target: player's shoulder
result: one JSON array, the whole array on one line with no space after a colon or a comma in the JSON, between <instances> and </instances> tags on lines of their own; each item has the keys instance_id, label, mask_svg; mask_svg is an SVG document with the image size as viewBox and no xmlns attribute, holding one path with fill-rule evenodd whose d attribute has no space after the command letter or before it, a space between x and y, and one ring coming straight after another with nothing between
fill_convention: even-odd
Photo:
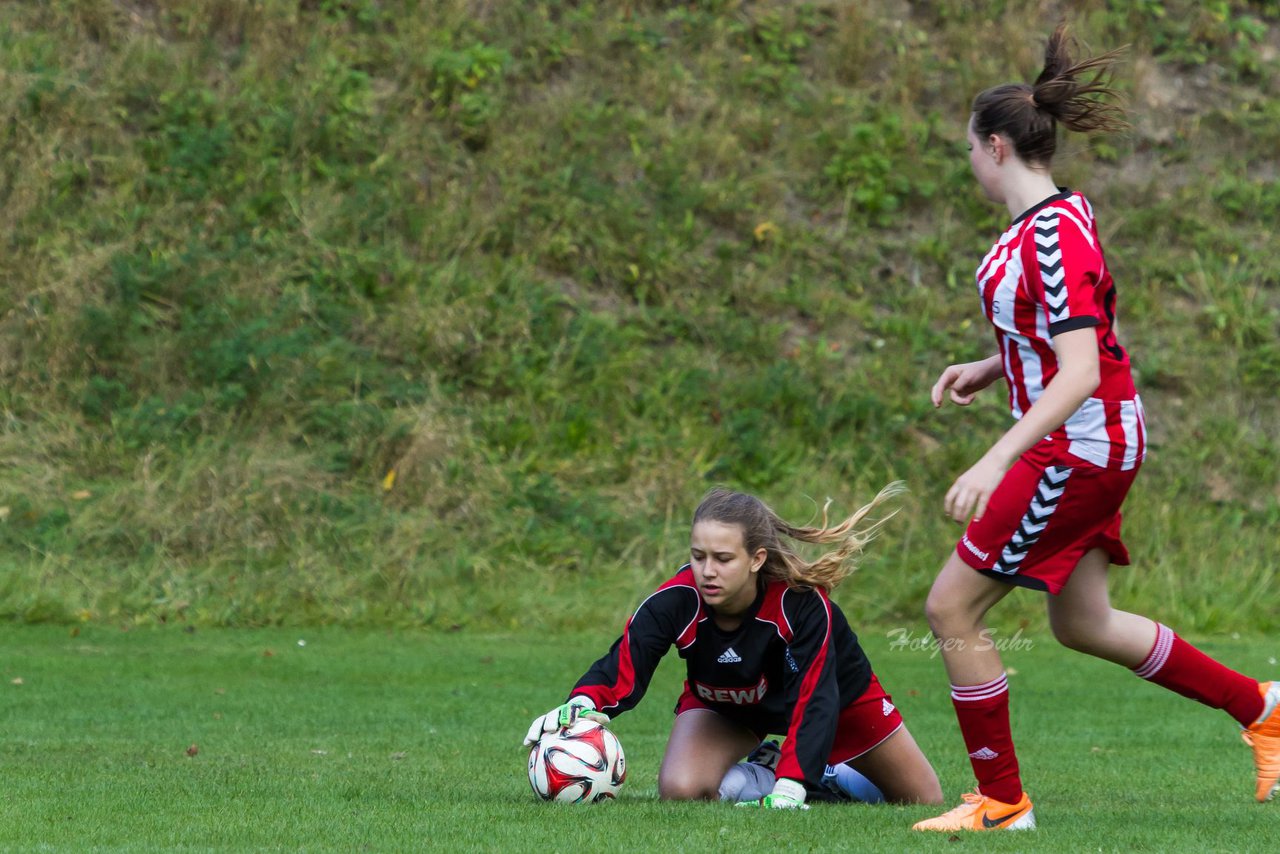
<instances>
[{"instance_id":1,"label":"player's shoulder","mask_svg":"<svg viewBox=\"0 0 1280 854\"><path fill-rule=\"evenodd\" d=\"M642 600L633 611L630 626L632 631L637 631L642 626L648 631L656 631L675 642L704 618L702 600L692 580L692 573L683 568Z\"/></svg>"},{"instance_id":2,"label":"player's shoulder","mask_svg":"<svg viewBox=\"0 0 1280 854\"><path fill-rule=\"evenodd\" d=\"M799 616L814 614L829 614L833 605L826 590L820 587L802 586L790 586L780 581L770 583L766 590L766 604L772 603L777 611L793 621Z\"/></svg>"},{"instance_id":3,"label":"player's shoulder","mask_svg":"<svg viewBox=\"0 0 1280 854\"><path fill-rule=\"evenodd\" d=\"M687 563L679 568L668 580L663 583L659 589L661 589L671 586L687 586L697 588L694 582L692 565Z\"/></svg>"},{"instance_id":4,"label":"player's shoulder","mask_svg":"<svg viewBox=\"0 0 1280 854\"><path fill-rule=\"evenodd\" d=\"M1074 228L1084 232L1092 232L1094 224L1094 213L1092 205L1082 192L1065 190L1032 210L1026 218L1027 227L1043 231L1053 229Z\"/></svg>"},{"instance_id":5,"label":"player's shoulder","mask_svg":"<svg viewBox=\"0 0 1280 854\"><path fill-rule=\"evenodd\" d=\"M1093 253L1099 250L1092 207L1082 192L1065 190L1031 209L1019 219L1018 224L1021 228L1021 245L1024 256L1029 259L1045 260L1041 256L1050 257L1059 250L1073 254L1081 252Z\"/></svg>"},{"instance_id":6,"label":"player's shoulder","mask_svg":"<svg viewBox=\"0 0 1280 854\"><path fill-rule=\"evenodd\" d=\"M777 590L779 596L786 596L797 601L815 601L829 599L829 595L825 588L820 586L802 585L788 585L783 581L771 582L771 589Z\"/></svg>"},{"instance_id":7,"label":"player's shoulder","mask_svg":"<svg viewBox=\"0 0 1280 854\"><path fill-rule=\"evenodd\" d=\"M662 603L668 605L673 605L697 608L701 600L694 581L691 566L686 564L650 594L642 605Z\"/></svg>"}]
</instances>

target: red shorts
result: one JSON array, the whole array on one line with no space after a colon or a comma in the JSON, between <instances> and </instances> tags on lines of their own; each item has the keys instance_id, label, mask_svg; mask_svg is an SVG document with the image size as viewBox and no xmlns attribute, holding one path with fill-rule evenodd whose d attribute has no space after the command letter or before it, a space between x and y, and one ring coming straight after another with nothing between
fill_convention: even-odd
<instances>
[{"instance_id":1,"label":"red shorts","mask_svg":"<svg viewBox=\"0 0 1280 854\"><path fill-rule=\"evenodd\" d=\"M903 725L903 719L874 673L865 692L841 710L828 764L835 765L858 757L876 747ZM706 709L721 712L693 694L686 681L684 690L675 707L676 715L692 709ZM762 739L769 734L744 721Z\"/></svg>"},{"instance_id":2,"label":"red shorts","mask_svg":"<svg viewBox=\"0 0 1280 854\"><path fill-rule=\"evenodd\" d=\"M996 489L982 518L973 520L956 547L957 554L968 565L990 577L1017 585L1058 594L1085 553L1097 547L1105 550L1113 564L1128 565L1130 556L1120 537L1121 521L1120 509L1139 468L1122 471L1101 468L1071 455L1052 457L1042 442L1016 461Z\"/></svg>"}]
</instances>

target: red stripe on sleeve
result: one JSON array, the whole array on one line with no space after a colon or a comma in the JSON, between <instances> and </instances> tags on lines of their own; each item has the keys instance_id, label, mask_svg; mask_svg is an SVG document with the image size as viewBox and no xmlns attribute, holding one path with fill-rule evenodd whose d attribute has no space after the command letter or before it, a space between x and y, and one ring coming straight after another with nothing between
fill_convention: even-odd
<instances>
[{"instance_id":1,"label":"red stripe on sleeve","mask_svg":"<svg viewBox=\"0 0 1280 854\"><path fill-rule=\"evenodd\" d=\"M785 594L786 589L785 585L778 583L769 587L766 592L766 597L756 615L756 620L773 624L778 635L785 643L790 644L794 636L789 622L781 606L781 595Z\"/></svg>"}]
</instances>

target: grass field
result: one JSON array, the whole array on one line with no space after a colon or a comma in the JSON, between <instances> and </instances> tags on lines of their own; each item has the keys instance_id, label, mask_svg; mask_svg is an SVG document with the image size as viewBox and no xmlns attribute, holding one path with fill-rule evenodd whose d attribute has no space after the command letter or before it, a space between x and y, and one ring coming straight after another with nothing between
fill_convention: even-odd
<instances>
[{"instance_id":1,"label":"grass field","mask_svg":"<svg viewBox=\"0 0 1280 854\"><path fill-rule=\"evenodd\" d=\"M863 850L1126 851L1274 851L1280 842L1280 804L1253 803L1250 757L1226 717L1140 682L1121 669L1068 653L1032 627L1007 654L1024 777L1036 803L1041 827L1033 834L954 838L919 836L907 828L929 808L818 806L804 814L758 814L714 804L658 803L655 780L680 674L674 655L661 668L646 702L614 725L627 751L630 778L619 802L598 807L568 807L536 803L527 785L520 739L531 717L550 708L610 639L606 634L551 639L531 634L435 634L342 630L133 630L12 627L0 631L4 737L0 741L0 847L10 850L201 850L684 851ZM939 771L948 800L956 799L972 780L951 713L941 663L925 649L890 649L892 626L863 632L863 641L916 737ZM1201 638L1203 648L1250 674L1276 673L1276 641L1247 638Z\"/></svg>"}]
</instances>

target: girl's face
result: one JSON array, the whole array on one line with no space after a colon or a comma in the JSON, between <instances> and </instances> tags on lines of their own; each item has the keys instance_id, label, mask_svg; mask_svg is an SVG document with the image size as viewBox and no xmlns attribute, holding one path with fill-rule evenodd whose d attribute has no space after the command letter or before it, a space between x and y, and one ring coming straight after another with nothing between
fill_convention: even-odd
<instances>
[{"instance_id":1,"label":"girl's face","mask_svg":"<svg viewBox=\"0 0 1280 854\"><path fill-rule=\"evenodd\" d=\"M703 520L694 524L691 535L691 564L695 583L703 600L720 614L731 615L743 613L749 609L756 597L758 573L768 555L764 548L757 549L754 554L748 554L745 547L743 530L740 526L709 520Z\"/></svg>"},{"instance_id":2,"label":"girl's face","mask_svg":"<svg viewBox=\"0 0 1280 854\"><path fill-rule=\"evenodd\" d=\"M966 134L969 150L970 165L974 175L987 197L996 203L1004 203L1004 193L1001 187L999 169L1000 160L990 140L980 140L975 133L971 115Z\"/></svg>"}]
</instances>

